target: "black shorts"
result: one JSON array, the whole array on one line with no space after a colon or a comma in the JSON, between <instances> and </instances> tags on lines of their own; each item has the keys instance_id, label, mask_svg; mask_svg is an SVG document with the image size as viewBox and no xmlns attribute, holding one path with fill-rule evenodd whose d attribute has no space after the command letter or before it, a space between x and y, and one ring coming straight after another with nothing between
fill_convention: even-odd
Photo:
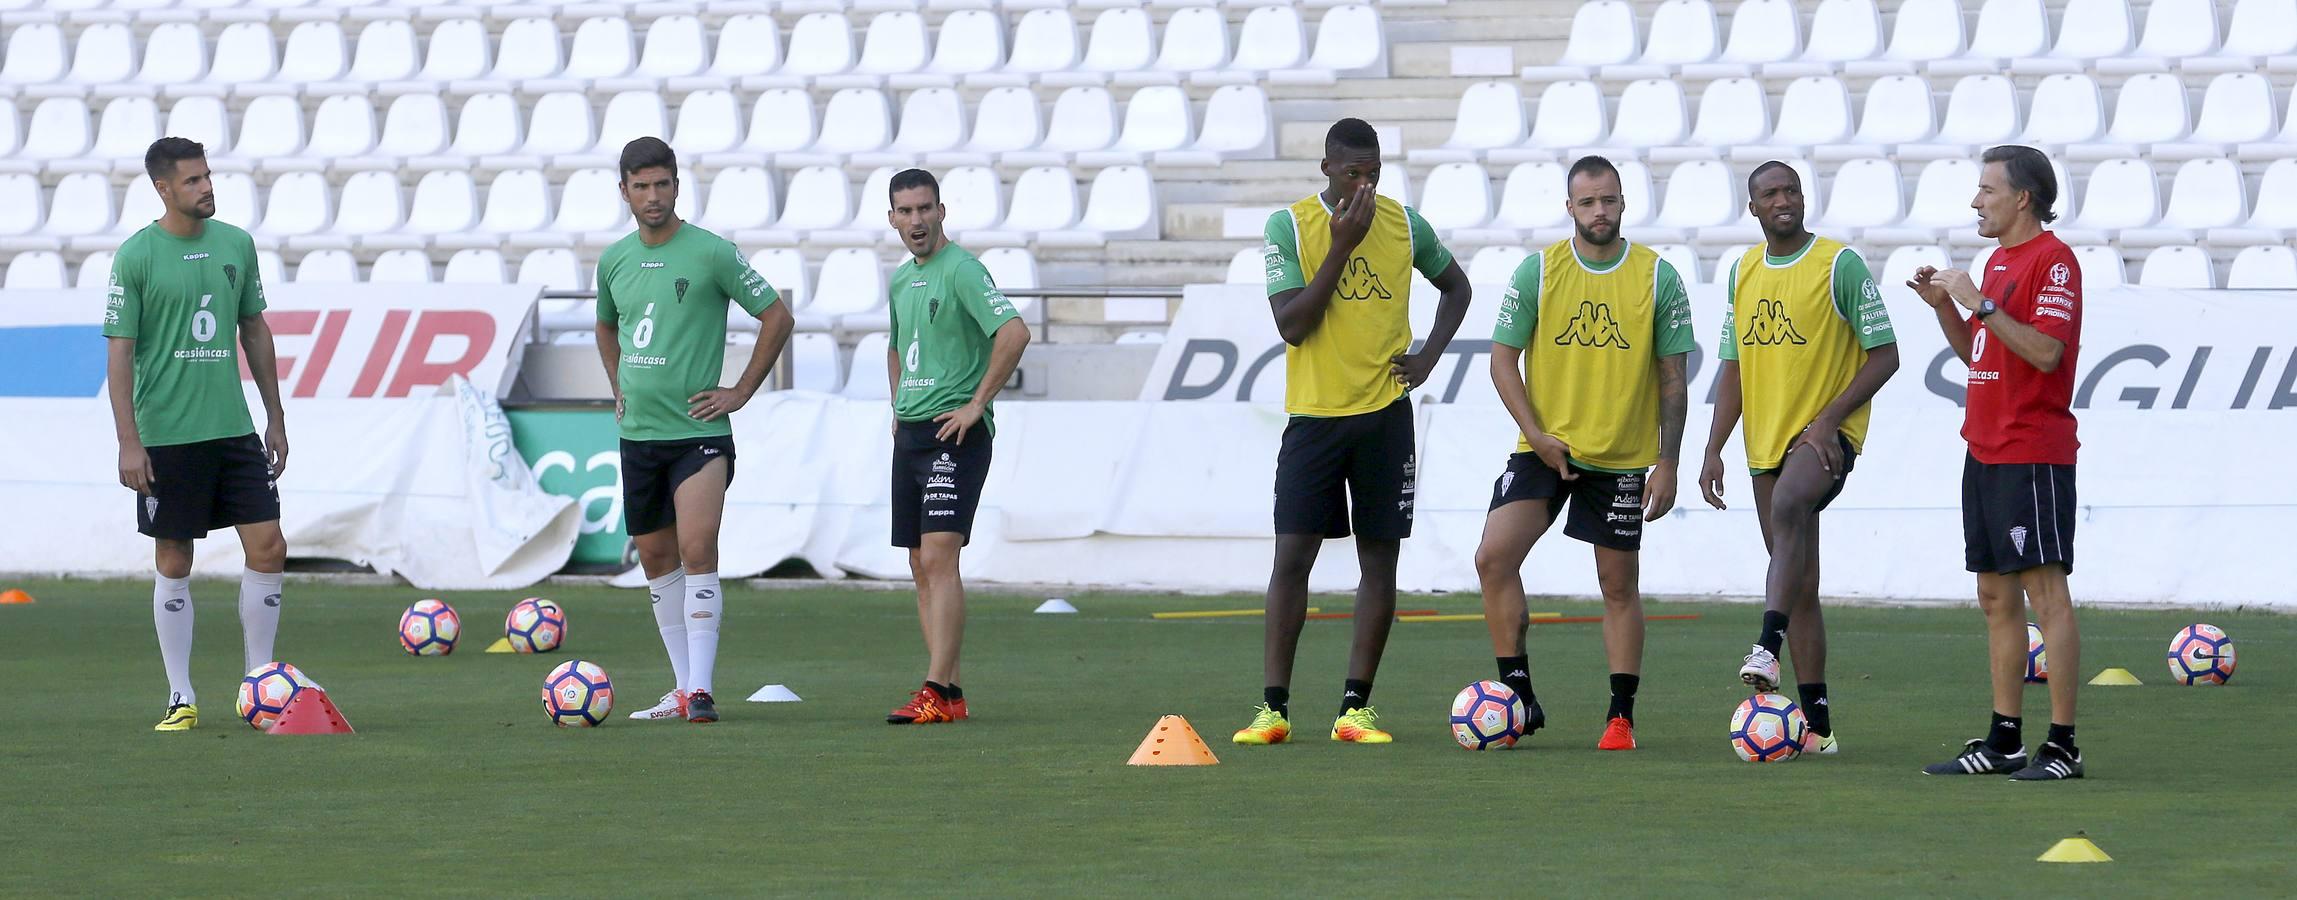
<instances>
[{"instance_id":1,"label":"black shorts","mask_svg":"<svg viewBox=\"0 0 2297 900\"><path fill-rule=\"evenodd\" d=\"M1639 552L1644 523L1642 514L1645 473L1613 474L1574 466L1575 480L1565 481L1533 452L1512 453L1503 474L1495 481L1490 511L1518 501L1545 500L1551 519L1568 503L1570 508L1564 531L1566 536L1600 547L1629 552Z\"/></svg>"},{"instance_id":2,"label":"black shorts","mask_svg":"<svg viewBox=\"0 0 2297 900\"><path fill-rule=\"evenodd\" d=\"M165 540L191 540L205 537L211 530L279 520L280 503L272 470L260 439L254 433L187 444L146 447L153 476L150 493L136 496L137 531L147 536Z\"/></svg>"},{"instance_id":3,"label":"black shorts","mask_svg":"<svg viewBox=\"0 0 2297 900\"><path fill-rule=\"evenodd\" d=\"M1353 533L1371 539L1400 540L1411 535L1416 484L1416 439L1410 398L1405 396L1380 411L1341 417L1292 416L1283 434L1275 481L1274 522L1276 535L1319 534L1327 538L1343 538Z\"/></svg>"},{"instance_id":4,"label":"black shorts","mask_svg":"<svg viewBox=\"0 0 2297 900\"><path fill-rule=\"evenodd\" d=\"M969 430L962 445L936 437L941 424L929 420L897 423L891 467L891 545L906 548L921 548L923 533L956 532L968 545L981 493L992 461L993 441L989 429L978 425Z\"/></svg>"},{"instance_id":5,"label":"black shorts","mask_svg":"<svg viewBox=\"0 0 2297 900\"><path fill-rule=\"evenodd\" d=\"M1840 494L1846 485L1848 476L1855 467L1858 452L1847 436L1838 431L1837 435L1842 458L1840 467L1834 471L1830 485L1815 507L1813 512L1825 510ZM1780 467L1761 470L1754 470L1750 473L1757 477L1778 472L1784 465L1783 459ZM1789 455L1793 451L1790 446Z\"/></svg>"},{"instance_id":6,"label":"black shorts","mask_svg":"<svg viewBox=\"0 0 2297 900\"><path fill-rule=\"evenodd\" d=\"M1966 455L1962 492L1967 571L1979 573L2008 574L2047 564L2062 564L2068 574L2072 573L2076 512L2075 467L2071 465L2036 464L1986 464Z\"/></svg>"},{"instance_id":7,"label":"black shorts","mask_svg":"<svg viewBox=\"0 0 2297 900\"><path fill-rule=\"evenodd\" d=\"M621 473L627 535L635 536L648 534L674 525L676 520L674 496L679 486L713 460L723 458L726 462L727 483L731 485L735 464L735 442L731 436L709 436L663 441L641 441L625 439L620 441Z\"/></svg>"}]
</instances>

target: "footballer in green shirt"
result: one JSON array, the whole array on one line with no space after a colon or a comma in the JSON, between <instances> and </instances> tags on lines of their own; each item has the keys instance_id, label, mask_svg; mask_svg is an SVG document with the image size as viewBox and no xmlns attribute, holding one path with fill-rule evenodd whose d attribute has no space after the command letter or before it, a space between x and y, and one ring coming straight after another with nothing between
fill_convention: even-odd
<instances>
[{"instance_id":1,"label":"footballer in green shirt","mask_svg":"<svg viewBox=\"0 0 2297 900\"><path fill-rule=\"evenodd\" d=\"M615 397L626 525L649 583L651 605L677 684L654 706L631 715L639 720L717 721L712 684L724 602L718 571L718 543L726 492L734 473L735 447L729 418L763 386L770 364L782 354L795 322L787 306L728 240L677 217L678 170L673 150L657 137L642 137L627 143L620 156L620 191L639 227L603 252L596 273L596 342ZM759 320L759 335L737 384L722 388L729 303Z\"/></svg>"},{"instance_id":2,"label":"footballer in green shirt","mask_svg":"<svg viewBox=\"0 0 2297 900\"><path fill-rule=\"evenodd\" d=\"M108 343L107 381L119 445L119 482L135 492L138 532L155 539L154 621L171 693L157 732L184 732L198 726L197 700L190 675L194 623L189 580L195 540L219 528L236 528L245 556L239 604L246 669L271 662L280 609L285 551L276 481L288 454L273 336L262 315L265 307L254 244L246 231L213 219L216 207L210 171L200 143L166 136L149 145L144 164L164 214L122 242L113 262L102 331ZM241 384L242 358L264 403L268 428L258 439Z\"/></svg>"},{"instance_id":3,"label":"footballer in green shirt","mask_svg":"<svg viewBox=\"0 0 2297 900\"><path fill-rule=\"evenodd\" d=\"M890 337L888 367L894 419L891 467L892 543L908 550L929 657L925 684L886 718L890 725L956 722L969 716L958 682L965 602L959 566L990 465L994 420L990 403L1012 375L1030 338L1027 326L980 261L945 237L938 181L923 169L898 172L889 183L889 221L911 256L889 278Z\"/></svg>"}]
</instances>

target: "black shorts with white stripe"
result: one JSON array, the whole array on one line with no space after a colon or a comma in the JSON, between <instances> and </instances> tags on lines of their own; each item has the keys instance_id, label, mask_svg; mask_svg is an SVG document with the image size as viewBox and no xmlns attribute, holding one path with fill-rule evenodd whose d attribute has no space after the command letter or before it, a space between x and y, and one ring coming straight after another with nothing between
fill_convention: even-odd
<instances>
[{"instance_id":1,"label":"black shorts with white stripe","mask_svg":"<svg viewBox=\"0 0 2297 900\"><path fill-rule=\"evenodd\" d=\"M2076 514L2075 466L2067 465L2012 463L1988 464L1966 456L1962 487L1962 504L1968 572L2008 574L2048 564L2059 564L2072 573Z\"/></svg>"}]
</instances>

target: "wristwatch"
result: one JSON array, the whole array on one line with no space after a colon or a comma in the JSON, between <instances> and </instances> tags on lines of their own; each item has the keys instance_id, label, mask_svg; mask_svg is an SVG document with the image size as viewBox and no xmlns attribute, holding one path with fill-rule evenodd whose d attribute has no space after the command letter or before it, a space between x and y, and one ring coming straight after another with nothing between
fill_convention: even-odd
<instances>
[{"instance_id":1,"label":"wristwatch","mask_svg":"<svg viewBox=\"0 0 2297 900\"><path fill-rule=\"evenodd\" d=\"M1992 299L1984 299L1974 314L1976 318L1983 319L1999 311L1997 304Z\"/></svg>"}]
</instances>

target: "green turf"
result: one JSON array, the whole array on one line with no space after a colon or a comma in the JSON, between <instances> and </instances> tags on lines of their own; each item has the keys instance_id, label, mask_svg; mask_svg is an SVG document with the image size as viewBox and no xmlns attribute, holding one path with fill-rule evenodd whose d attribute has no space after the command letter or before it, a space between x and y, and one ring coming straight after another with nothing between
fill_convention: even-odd
<instances>
[{"instance_id":1,"label":"green turf","mask_svg":"<svg viewBox=\"0 0 2297 900\"><path fill-rule=\"evenodd\" d=\"M898 592L732 590L719 674L724 722L711 727L627 722L619 714L653 701L669 680L650 614L633 591L546 587L571 616L568 650L541 658L480 653L516 593L450 595L471 631L453 657L413 660L396 649L392 625L415 590L291 583L278 653L324 683L360 734L350 737L262 737L231 716L240 649L232 584L200 582L196 670L205 722L191 735L151 734L165 691L143 583L32 583L37 605L1 608L0 894L862 894L1480 894L1908 895L2271 894L2291 889L2289 672L2280 655L2297 643L2297 618L2221 611L2204 614L2238 640L2245 660L2231 688L2170 687L2162 655L2169 635L2198 616L2182 611L2084 611L2087 667L2128 666L2146 686L2085 690L2081 734L2092 776L2084 782L2031 785L1917 774L1983 728L1986 702L1979 617L1973 610L1833 609L1835 710L1846 754L1760 767L1736 761L1722 736L1754 610L1742 605L1653 605L1704 619L1651 624L1636 754L1595 752L1606 687L1596 625L1535 627L1534 670L1552 727L1512 753L1460 751L1441 724L1452 692L1493 673L1480 624L1398 624L1374 701L1399 739L1392 747L1341 746L1324 740L1343 671L1347 622L1311 622L1296 681L1297 744L1248 750L1226 743L1260 695L1258 620L1151 622L1151 609L1254 606L1256 598L1074 595L1081 616L1031 616L1038 596L976 596L964 676L976 718L959 726L890 728L880 719L923 674L913 600ZM539 679L552 664L577 655L606 665L623 691L615 722L600 730L557 730L539 713ZM1133 746L1161 713L1184 713L1215 745L1218 767L1127 768ZM2112 865L2044 866L2033 858L2080 828L2116 858ZM769 706L740 700L763 682L789 683L806 702ZM1416 603L1464 613L1475 599L1449 595ZM2040 688L2027 694L2035 731L2044 717Z\"/></svg>"}]
</instances>

